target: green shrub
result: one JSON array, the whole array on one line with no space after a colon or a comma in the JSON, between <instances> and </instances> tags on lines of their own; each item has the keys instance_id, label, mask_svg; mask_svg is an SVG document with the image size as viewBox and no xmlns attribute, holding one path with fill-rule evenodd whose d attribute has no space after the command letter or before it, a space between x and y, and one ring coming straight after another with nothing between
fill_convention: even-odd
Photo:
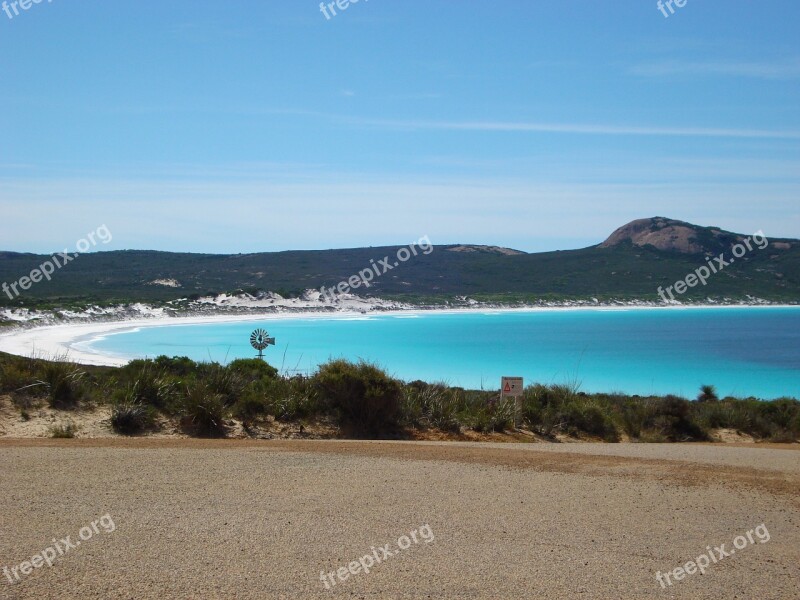
<instances>
[{"instance_id":1,"label":"green shrub","mask_svg":"<svg viewBox=\"0 0 800 600\"><path fill-rule=\"evenodd\" d=\"M794 441L800 437L800 402L793 399L783 398L767 402L750 398L745 399L726 398L718 403L699 403L695 406L696 420L708 428L729 428L762 439L769 439L773 441Z\"/></svg>"},{"instance_id":2,"label":"green shrub","mask_svg":"<svg viewBox=\"0 0 800 600\"><path fill-rule=\"evenodd\" d=\"M193 382L186 387L184 394L180 401L180 407L181 423L184 429L195 435L202 437L224 437L226 430L225 423L226 407L220 395L212 391L208 386L201 382Z\"/></svg>"},{"instance_id":3,"label":"green shrub","mask_svg":"<svg viewBox=\"0 0 800 600\"><path fill-rule=\"evenodd\" d=\"M458 416L462 403L461 392L441 384L427 384L423 382L416 382L403 387L403 397L401 403L401 417L404 424L417 427L432 427L445 431L458 433L461 428Z\"/></svg>"},{"instance_id":4,"label":"green shrub","mask_svg":"<svg viewBox=\"0 0 800 600\"><path fill-rule=\"evenodd\" d=\"M647 423L654 433L670 441L702 441L708 439L707 431L703 429L700 423L691 418L692 406L688 400L672 395L668 395L662 398L658 398L650 404L650 415Z\"/></svg>"},{"instance_id":5,"label":"green shrub","mask_svg":"<svg viewBox=\"0 0 800 600\"><path fill-rule=\"evenodd\" d=\"M0 365L0 392L14 392L21 391L28 386L35 383L32 373L17 362L12 362L8 362Z\"/></svg>"},{"instance_id":6,"label":"green shrub","mask_svg":"<svg viewBox=\"0 0 800 600\"><path fill-rule=\"evenodd\" d=\"M698 401L703 402L715 402L719 400L716 392L716 388L712 385L702 385L700 389L700 393L697 398Z\"/></svg>"},{"instance_id":7,"label":"green shrub","mask_svg":"<svg viewBox=\"0 0 800 600\"><path fill-rule=\"evenodd\" d=\"M730 401L728 399L718 402L698 402L692 408L693 419L702 427L706 429L733 428L733 409Z\"/></svg>"},{"instance_id":8,"label":"green shrub","mask_svg":"<svg viewBox=\"0 0 800 600\"><path fill-rule=\"evenodd\" d=\"M576 396L575 390L569 386L561 385L545 386L537 384L526 388L523 394L523 418L530 429L547 437L552 437L555 433L563 431L566 425L563 419L562 410L564 405L572 401Z\"/></svg>"},{"instance_id":9,"label":"green shrub","mask_svg":"<svg viewBox=\"0 0 800 600\"><path fill-rule=\"evenodd\" d=\"M557 423L556 427L560 430L574 436L582 432L600 437L607 441L618 441L618 433L610 417L601 406L592 400L588 400L581 398L577 398L560 405L552 411L549 419L551 423Z\"/></svg>"},{"instance_id":10,"label":"green shrub","mask_svg":"<svg viewBox=\"0 0 800 600\"><path fill-rule=\"evenodd\" d=\"M128 377L132 377L125 388L117 391L116 395L119 401L129 404L142 404L169 412L176 396L177 382L170 377L166 370L158 367L151 361L134 361L136 370L126 368Z\"/></svg>"},{"instance_id":11,"label":"green shrub","mask_svg":"<svg viewBox=\"0 0 800 600\"><path fill-rule=\"evenodd\" d=\"M264 416L268 411L268 407L266 399L263 395L252 391L248 391L232 406L232 415L246 425L251 423L258 418Z\"/></svg>"},{"instance_id":12,"label":"green shrub","mask_svg":"<svg viewBox=\"0 0 800 600\"><path fill-rule=\"evenodd\" d=\"M342 360L336 360L321 366L314 379L321 398L334 411L338 414L343 425L351 429L358 435L380 436L395 432L400 424L400 406L402 395L402 389L400 383L375 366L364 362L355 364Z\"/></svg>"},{"instance_id":13,"label":"green shrub","mask_svg":"<svg viewBox=\"0 0 800 600\"><path fill-rule=\"evenodd\" d=\"M794 406L794 417L792 417L787 428L792 441L796 441L800 440L800 402L793 400Z\"/></svg>"},{"instance_id":14,"label":"green shrub","mask_svg":"<svg viewBox=\"0 0 800 600\"><path fill-rule=\"evenodd\" d=\"M153 407L133 402L131 403L121 403L117 404L112 408L111 425L115 431L124 435L135 435L153 427L155 420L155 413Z\"/></svg>"},{"instance_id":15,"label":"green shrub","mask_svg":"<svg viewBox=\"0 0 800 600\"><path fill-rule=\"evenodd\" d=\"M197 379L203 382L209 389L212 392L220 397L226 406L231 406L241 397L245 389L245 384L240 374L217 363L205 363L198 366Z\"/></svg>"},{"instance_id":16,"label":"green shrub","mask_svg":"<svg viewBox=\"0 0 800 600\"><path fill-rule=\"evenodd\" d=\"M87 373L75 365L63 362L48 362L43 364L40 374L42 384L47 391L49 407L59 409L74 409L86 395L86 391L83 385L83 379Z\"/></svg>"},{"instance_id":17,"label":"green shrub","mask_svg":"<svg viewBox=\"0 0 800 600\"><path fill-rule=\"evenodd\" d=\"M186 357L169 357L162 355L155 359L154 364L158 369L176 377L185 378L196 373L199 367L198 363Z\"/></svg>"},{"instance_id":18,"label":"green shrub","mask_svg":"<svg viewBox=\"0 0 800 600\"><path fill-rule=\"evenodd\" d=\"M619 441L619 434L612 415L620 412L608 398L598 397L594 398L578 392L576 386L564 385L555 385L548 387L540 385L527 387L523 396L523 419L531 429L545 436L550 437L557 433L565 433L574 437L582 433L599 437L609 442ZM630 427L636 429L635 424L631 422Z\"/></svg>"},{"instance_id":19,"label":"green shrub","mask_svg":"<svg viewBox=\"0 0 800 600\"><path fill-rule=\"evenodd\" d=\"M250 359L237 359L228 364L227 369L240 376L243 380L252 382L264 379L275 379L278 375L278 371L273 367L263 360L256 358Z\"/></svg>"},{"instance_id":20,"label":"green shrub","mask_svg":"<svg viewBox=\"0 0 800 600\"><path fill-rule=\"evenodd\" d=\"M759 406L760 415L776 427L781 430L791 431L795 429L800 415L800 402L792 399L785 398L781 398L768 402L761 402Z\"/></svg>"},{"instance_id":21,"label":"green shrub","mask_svg":"<svg viewBox=\"0 0 800 600\"><path fill-rule=\"evenodd\" d=\"M292 421L303 418L318 415L323 412L319 397L319 392L314 380L302 377L286 378L277 377L258 380L249 384L235 408L235 413L242 416L252 412L254 418L259 414L272 414L276 419L284 421Z\"/></svg>"},{"instance_id":22,"label":"green shrub","mask_svg":"<svg viewBox=\"0 0 800 600\"><path fill-rule=\"evenodd\" d=\"M501 432L513 426L515 405L515 400L509 398L501 399L495 396L477 395L468 400L466 417L468 426L478 432Z\"/></svg>"},{"instance_id":23,"label":"green shrub","mask_svg":"<svg viewBox=\"0 0 800 600\"><path fill-rule=\"evenodd\" d=\"M617 428L624 432L631 438L635 439L640 438L646 426L648 417L647 398L632 398L619 393L595 395L595 399L603 406L606 413Z\"/></svg>"},{"instance_id":24,"label":"green shrub","mask_svg":"<svg viewBox=\"0 0 800 600\"><path fill-rule=\"evenodd\" d=\"M322 412L319 397L319 390L312 380L302 377L295 377L290 379L277 379L271 381L267 392L270 399L270 406L272 414L279 420L290 421L311 416Z\"/></svg>"},{"instance_id":25,"label":"green shrub","mask_svg":"<svg viewBox=\"0 0 800 600\"><path fill-rule=\"evenodd\" d=\"M522 413L522 421L532 430L540 430L544 422L544 412L545 408L549 403L549 392L548 388L540 384L535 384L527 387L523 392Z\"/></svg>"},{"instance_id":26,"label":"green shrub","mask_svg":"<svg viewBox=\"0 0 800 600\"><path fill-rule=\"evenodd\" d=\"M413 427L426 427L424 411L419 384L422 386L428 386L423 382L414 382L403 387L403 396L401 400L400 411L400 420L403 425Z\"/></svg>"}]
</instances>

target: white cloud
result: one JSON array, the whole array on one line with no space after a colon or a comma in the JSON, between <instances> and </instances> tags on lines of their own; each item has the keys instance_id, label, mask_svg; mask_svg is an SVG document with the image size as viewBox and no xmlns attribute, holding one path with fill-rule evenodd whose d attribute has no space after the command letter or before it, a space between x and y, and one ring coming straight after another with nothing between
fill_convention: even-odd
<instances>
[{"instance_id":1,"label":"white cloud","mask_svg":"<svg viewBox=\"0 0 800 600\"><path fill-rule=\"evenodd\" d=\"M485 132L550 133L621 136L643 136L743 138L784 139L800 139L800 131L789 130L782 131L755 129L640 126L566 123L491 121L435 121L413 120L386 120L340 117L350 123L392 128L419 130L443 130Z\"/></svg>"},{"instance_id":2,"label":"white cloud","mask_svg":"<svg viewBox=\"0 0 800 600\"><path fill-rule=\"evenodd\" d=\"M291 109L287 110L263 109L259 112L274 114L288 114L318 118L347 125L386 129L405 130L438 130L482 132L547 133L555 133L577 135L677 137L770 139L800 139L800 131L794 130L779 131L775 130L732 128L659 126L548 122L512 121L486 121L470 120L462 121L399 119L382 119L325 113L314 111Z\"/></svg>"}]
</instances>

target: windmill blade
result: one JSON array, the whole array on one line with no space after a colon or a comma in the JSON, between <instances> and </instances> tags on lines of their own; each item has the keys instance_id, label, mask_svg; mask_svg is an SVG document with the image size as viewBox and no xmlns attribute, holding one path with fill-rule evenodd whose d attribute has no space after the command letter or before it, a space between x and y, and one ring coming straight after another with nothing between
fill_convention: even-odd
<instances>
[{"instance_id":1,"label":"windmill blade","mask_svg":"<svg viewBox=\"0 0 800 600\"><path fill-rule=\"evenodd\" d=\"M252 346L260 352L264 350L268 345L275 345L275 338L268 338L268 332L262 329L257 329L250 335L250 342Z\"/></svg>"}]
</instances>

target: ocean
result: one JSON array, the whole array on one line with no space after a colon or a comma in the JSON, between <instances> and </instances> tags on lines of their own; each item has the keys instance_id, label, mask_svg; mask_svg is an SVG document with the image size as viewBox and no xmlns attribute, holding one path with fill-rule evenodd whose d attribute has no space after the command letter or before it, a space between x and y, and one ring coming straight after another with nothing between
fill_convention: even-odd
<instances>
[{"instance_id":1,"label":"ocean","mask_svg":"<svg viewBox=\"0 0 800 600\"><path fill-rule=\"evenodd\" d=\"M737 307L729 308L532 310L528 311L423 312L359 316L297 317L208 324L147 327L81 342L83 347L103 354L126 357L187 356L195 360L224 362L257 354L249 344L250 333L260 326L276 338L276 344L265 351L266 360L286 373L306 373L332 358L362 359L376 363L392 375L405 380L425 380L476 389L498 389L501 376L523 376L527 383L574 384L585 392L620 392L630 394L675 394L694 398L702 384L715 385L720 396L772 398L783 396L800 397L800 307Z\"/></svg>"}]
</instances>

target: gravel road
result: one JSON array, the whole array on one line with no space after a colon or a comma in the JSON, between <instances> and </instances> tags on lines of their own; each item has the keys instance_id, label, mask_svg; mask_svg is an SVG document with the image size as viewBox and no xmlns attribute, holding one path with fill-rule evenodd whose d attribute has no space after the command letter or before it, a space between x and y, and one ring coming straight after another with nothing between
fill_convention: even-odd
<instances>
[{"instance_id":1,"label":"gravel road","mask_svg":"<svg viewBox=\"0 0 800 600\"><path fill-rule=\"evenodd\" d=\"M731 598L800 599L800 452L798 446L738 447L725 445L481 444L390 442L191 440L0 440L0 570L0 599L322 598L675 598L710 599ZM655 573L670 572L710 550L718 562L661 588ZM24 575L19 565L55 544L64 554ZM714 549L724 543L729 556L720 558Z\"/></svg>"}]
</instances>

